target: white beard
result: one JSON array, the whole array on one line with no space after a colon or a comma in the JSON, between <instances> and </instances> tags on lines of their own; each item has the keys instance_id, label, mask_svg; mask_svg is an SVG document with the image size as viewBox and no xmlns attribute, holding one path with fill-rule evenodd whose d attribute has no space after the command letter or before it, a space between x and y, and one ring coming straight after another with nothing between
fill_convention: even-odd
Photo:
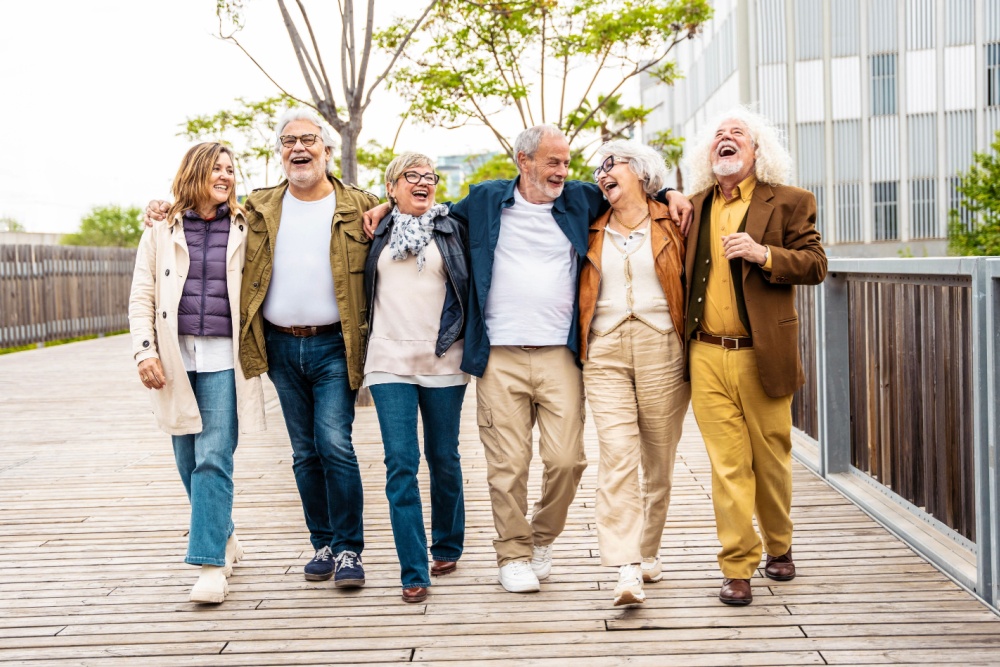
<instances>
[{"instance_id":1,"label":"white beard","mask_svg":"<svg viewBox=\"0 0 1000 667\"><path fill-rule=\"evenodd\" d=\"M712 165L712 170L715 175L719 177L724 177L733 175L741 172L744 168L744 164L742 160L741 161L733 162L729 161L717 163Z\"/></svg>"}]
</instances>

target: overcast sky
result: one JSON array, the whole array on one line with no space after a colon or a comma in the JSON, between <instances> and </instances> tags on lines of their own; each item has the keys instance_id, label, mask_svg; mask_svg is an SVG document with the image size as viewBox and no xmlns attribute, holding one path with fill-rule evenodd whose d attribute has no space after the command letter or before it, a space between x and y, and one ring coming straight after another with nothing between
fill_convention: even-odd
<instances>
[{"instance_id":1,"label":"overcast sky","mask_svg":"<svg viewBox=\"0 0 1000 667\"><path fill-rule=\"evenodd\" d=\"M237 48L214 37L217 24L212 0L0 0L0 216L11 215L33 232L68 232L76 229L82 216L97 204L141 205L152 198L167 198L174 173L189 142L176 134L186 117L215 112L231 106L236 95L258 100L278 92ZM300 95L304 90L275 2L251 1L244 41L250 50L282 81ZM483 128L448 131L406 126L397 147L438 155L497 149L493 139ZM398 125L398 113L389 94L382 94L366 115L362 141L375 138L388 145ZM387 18L420 4L405 0L376 0L377 15Z\"/></svg>"}]
</instances>

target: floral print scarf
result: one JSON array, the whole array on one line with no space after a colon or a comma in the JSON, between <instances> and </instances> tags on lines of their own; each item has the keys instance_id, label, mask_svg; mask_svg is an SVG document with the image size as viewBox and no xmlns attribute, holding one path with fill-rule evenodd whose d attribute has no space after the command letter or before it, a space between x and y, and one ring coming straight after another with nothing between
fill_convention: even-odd
<instances>
[{"instance_id":1,"label":"floral print scarf","mask_svg":"<svg viewBox=\"0 0 1000 667\"><path fill-rule=\"evenodd\" d=\"M425 261L425 249L432 237L434 226L433 221L436 217L448 214L449 210L448 206L444 204L435 204L425 213L419 217L401 213L398 207L394 207L391 213L394 223L391 233L389 245L391 259L398 261L403 260L412 255L416 256L418 273L422 271Z\"/></svg>"}]
</instances>

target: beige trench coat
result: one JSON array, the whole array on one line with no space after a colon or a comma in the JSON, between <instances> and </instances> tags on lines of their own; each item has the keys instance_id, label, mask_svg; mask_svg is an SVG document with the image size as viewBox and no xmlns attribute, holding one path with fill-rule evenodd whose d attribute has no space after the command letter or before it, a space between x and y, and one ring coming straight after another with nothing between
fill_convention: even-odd
<instances>
[{"instance_id":1,"label":"beige trench coat","mask_svg":"<svg viewBox=\"0 0 1000 667\"><path fill-rule=\"evenodd\" d=\"M203 427L195 396L183 364L177 331L177 310L190 264L181 215L177 214L173 219L155 223L153 227L145 229L138 248L129 305L129 319L133 354L136 364L146 359L159 357L167 380L166 386L158 390L149 390L155 416L161 429L172 435L200 433ZM264 402L261 377L246 378L241 367L239 349L241 280L246 248L247 225L241 212L231 216L231 226L226 254L227 286L232 319L234 367L239 428L243 434L265 429Z\"/></svg>"}]
</instances>

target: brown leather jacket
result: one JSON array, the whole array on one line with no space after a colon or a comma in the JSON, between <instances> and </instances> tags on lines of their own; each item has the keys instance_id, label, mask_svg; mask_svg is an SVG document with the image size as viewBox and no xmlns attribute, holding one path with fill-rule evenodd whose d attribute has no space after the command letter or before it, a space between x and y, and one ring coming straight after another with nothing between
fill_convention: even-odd
<instances>
[{"instance_id":1,"label":"brown leather jacket","mask_svg":"<svg viewBox=\"0 0 1000 667\"><path fill-rule=\"evenodd\" d=\"M684 297L685 292L684 283L685 241L670 218L667 205L647 198L651 220L650 233L656 273L667 300L676 336L683 342L685 304ZM587 259L580 273L580 359L585 361L587 357L589 331L599 297L601 280L601 260L606 227L612 211L608 210L596 219L590 226Z\"/></svg>"}]
</instances>

